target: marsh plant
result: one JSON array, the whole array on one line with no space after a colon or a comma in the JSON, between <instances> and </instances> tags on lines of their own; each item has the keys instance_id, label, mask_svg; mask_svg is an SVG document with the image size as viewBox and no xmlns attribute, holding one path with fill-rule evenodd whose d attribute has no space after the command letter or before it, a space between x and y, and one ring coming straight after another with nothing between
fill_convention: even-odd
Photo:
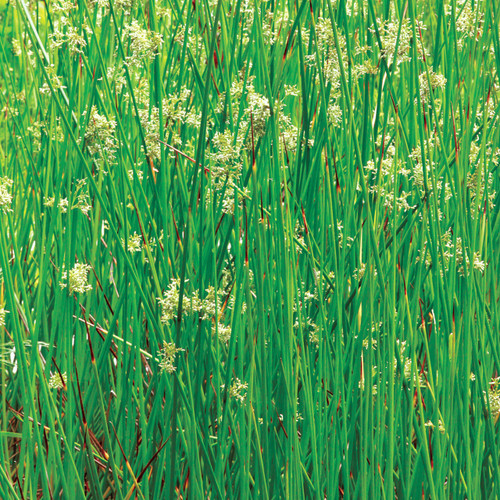
<instances>
[{"instance_id":1,"label":"marsh plant","mask_svg":"<svg viewBox=\"0 0 500 500\"><path fill-rule=\"evenodd\" d=\"M487 0L317 0L144 0L0 0L0 499L259 498L496 498L500 489L500 281L500 65L500 4Z\"/></svg>"}]
</instances>

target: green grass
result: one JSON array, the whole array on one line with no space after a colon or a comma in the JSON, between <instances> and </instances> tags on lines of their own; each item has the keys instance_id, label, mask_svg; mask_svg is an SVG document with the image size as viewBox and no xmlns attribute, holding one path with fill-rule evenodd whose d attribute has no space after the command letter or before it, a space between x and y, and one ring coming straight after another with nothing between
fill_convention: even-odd
<instances>
[{"instance_id":1,"label":"green grass","mask_svg":"<svg viewBox=\"0 0 500 500\"><path fill-rule=\"evenodd\" d=\"M500 5L494 1L335 1L185 0L89 2L0 0L0 499L101 498L497 498L500 491L499 444L500 389L500 165Z\"/></svg>"}]
</instances>

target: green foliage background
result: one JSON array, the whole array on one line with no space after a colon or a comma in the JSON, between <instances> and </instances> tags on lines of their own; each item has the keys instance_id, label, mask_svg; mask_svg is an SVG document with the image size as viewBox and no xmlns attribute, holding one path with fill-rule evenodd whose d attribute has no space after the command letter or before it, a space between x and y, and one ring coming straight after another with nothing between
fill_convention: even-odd
<instances>
[{"instance_id":1,"label":"green foliage background","mask_svg":"<svg viewBox=\"0 0 500 500\"><path fill-rule=\"evenodd\" d=\"M500 368L499 212L500 172L500 6L497 1L334 0L318 1L82 0L0 1L0 498L9 498L443 498L496 498L500 489L499 460Z\"/></svg>"}]
</instances>

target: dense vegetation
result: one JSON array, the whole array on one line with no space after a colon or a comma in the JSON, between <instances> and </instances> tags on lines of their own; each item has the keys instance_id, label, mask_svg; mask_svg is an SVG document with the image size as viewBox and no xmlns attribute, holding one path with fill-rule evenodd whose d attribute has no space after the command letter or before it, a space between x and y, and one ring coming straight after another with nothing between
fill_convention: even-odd
<instances>
[{"instance_id":1,"label":"dense vegetation","mask_svg":"<svg viewBox=\"0 0 500 500\"><path fill-rule=\"evenodd\" d=\"M1 499L160 498L496 498L500 491L500 257L500 81L500 4L495 0L310 0L0 0L0 495Z\"/></svg>"}]
</instances>

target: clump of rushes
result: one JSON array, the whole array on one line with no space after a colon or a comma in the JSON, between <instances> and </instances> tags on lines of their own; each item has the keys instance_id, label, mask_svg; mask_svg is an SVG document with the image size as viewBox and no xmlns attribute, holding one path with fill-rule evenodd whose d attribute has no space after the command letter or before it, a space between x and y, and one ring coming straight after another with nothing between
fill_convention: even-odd
<instances>
[{"instance_id":1,"label":"clump of rushes","mask_svg":"<svg viewBox=\"0 0 500 500\"><path fill-rule=\"evenodd\" d=\"M264 498L493 498L500 489L500 335L500 94L499 4L488 0L376 1L134 0L0 1L0 478L0 498Z\"/></svg>"}]
</instances>

